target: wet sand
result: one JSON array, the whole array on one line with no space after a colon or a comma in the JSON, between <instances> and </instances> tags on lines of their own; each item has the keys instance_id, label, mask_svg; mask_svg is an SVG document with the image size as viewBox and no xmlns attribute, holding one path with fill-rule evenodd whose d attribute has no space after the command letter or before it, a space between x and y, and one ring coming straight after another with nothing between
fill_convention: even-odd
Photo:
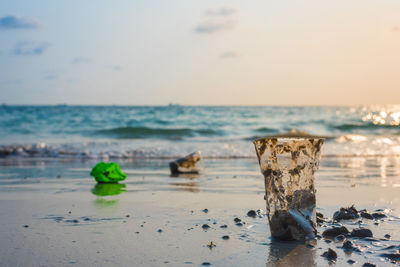
<instances>
[{"instance_id":1,"label":"wet sand","mask_svg":"<svg viewBox=\"0 0 400 267\"><path fill-rule=\"evenodd\" d=\"M321 256L329 247L339 255L336 261L337 266L347 265L349 259L357 262L351 266L361 266L367 262L380 266L394 265L380 255L391 245L400 245L400 158L323 158L316 174L317 210L329 218L341 207L355 205L357 209L377 210L384 209L388 217L378 220L366 220L341 222L350 230L360 226L372 229L376 241L352 239L361 248L361 252L347 252L340 248L344 242L322 238L311 244L291 242L279 242L271 239L266 216L247 217L248 210L265 209L264 190L264 181L256 159L206 160L204 174L170 177L168 165L169 160L120 161L121 170L129 175L121 186L110 185L98 186L88 174L97 161L73 161L5 158L0 160L0 215L2 226L0 233L0 255L3 266L203 266L209 263L213 266L328 266L328 260ZM318 228L320 234L326 229L322 226ZM385 234L391 234L391 240L384 238Z\"/></svg>"}]
</instances>

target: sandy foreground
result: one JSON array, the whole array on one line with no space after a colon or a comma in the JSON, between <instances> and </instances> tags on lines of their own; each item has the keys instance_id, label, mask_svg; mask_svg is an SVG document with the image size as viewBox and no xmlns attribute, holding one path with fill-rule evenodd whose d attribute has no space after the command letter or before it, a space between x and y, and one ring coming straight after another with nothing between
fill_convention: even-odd
<instances>
[{"instance_id":1,"label":"sandy foreground","mask_svg":"<svg viewBox=\"0 0 400 267\"><path fill-rule=\"evenodd\" d=\"M341 248L343 241L319 239L312 246L302 243L272 241L270 236L267 218L262 216L251 218L246 215L249 210L265 209L264 184L256 159L205 160L205 171L202 175L170 177L167 160L120 161L121 170L128 174L127 180L119 185L97 185L89 174L96 161L48 159L21 159L5 158L0 160L0 250L1 266L208 266L325 266L329 263L321 254L331 247L338 253L337 266L348 265L347 260L355 260L354 266L361 266L367 262L382 266L397 264L381 256L389 246L400 246L400 158L324 158L316 175L317 201L318 211L330 218L338 208L355 204L355 208L373 211L381 209L388 217L378 220L347 221L343 224L351 230L360 226L372 229L375 240L352 240L360 246L361 252L346 252ZM242 225L237 225L234 218L240 218ZM203 229L204 224L208 225L209 229ZM211 240L215 246L209 247ZM383 237L390 233L390 238ZM325 229L322 225L319 232Z\"/></svg>"}]
</instances>

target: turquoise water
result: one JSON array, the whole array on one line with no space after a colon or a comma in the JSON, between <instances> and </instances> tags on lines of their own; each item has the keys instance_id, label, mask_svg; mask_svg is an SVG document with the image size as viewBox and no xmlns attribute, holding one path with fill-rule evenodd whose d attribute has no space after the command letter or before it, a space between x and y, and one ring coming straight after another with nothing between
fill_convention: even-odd
<instances>
[{"instance_id":1,"label":"turquoise water","mask_svg":"<svg viewBox=\"0 0 400 267\"><path fill-rule=\"evenodd\" d=\"M400 106L314 107L287 107L259 106L255 107L229 106L108 106L0 106L0 142L2 155L60 157L172 157L199 150L207 157L251 157L255 156L251 141L255 137L284 133L293 129L333 138L326 141L324 149L324 156L341 156L400 155Z\"/></svg>"}]
</instances>

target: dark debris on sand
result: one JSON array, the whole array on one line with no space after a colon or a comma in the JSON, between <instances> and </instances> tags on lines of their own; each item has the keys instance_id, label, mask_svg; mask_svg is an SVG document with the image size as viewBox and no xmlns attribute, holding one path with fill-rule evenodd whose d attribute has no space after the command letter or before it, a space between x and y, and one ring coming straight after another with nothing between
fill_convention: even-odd
<instances>
[{"instance_id":1,"label":"dark debris on sand","mask_svg":"<svg viewBox=\"0 0 400 267\"><path fill-rule=\"evenodd\" d=\"M373 237L372 231L368 229L364 228L361 228L357 229L353 229L353 230L350 235L352 237L358 237L362 238L367 237Z\"/></svg>"},{"instance_id":2,"label":"dark debris on sand","mask_svg":"<svg viewBox=\"0 0 400 267\"><path fill-rule=\"evenodd\" d=\"M355 208L353 204L351 207L346 208L342 208L338 211L335 212L333 216L333 220L335 221L348 220L355 219L360 217L357 210Z\"/></svg>"},{"instance_id":3,"label":"dark debris on sand","mask_svg":"<svg viewBox=\"0 0 400 267\"><path fill-rule=\"evenodd\" d=\"M344 226L338 227L333 226L333 227L326 230L322 233L323 238L324 237L328 237L332 238L342 234L346 234L349 233L348 229L345 227Z\"/></svg>"},{"instance_id":4,"label":"dark debris on sand","mask_svg":"<svg viewBox=\"0 0 400 267\"><path fill-rule=\"evenodd\" d=\"M332 261L336 261L337 257L337 253L333 250L329 248L328 250L324 252L321 256L326 258L327 260Z\"/></svg>"}]
</instances>

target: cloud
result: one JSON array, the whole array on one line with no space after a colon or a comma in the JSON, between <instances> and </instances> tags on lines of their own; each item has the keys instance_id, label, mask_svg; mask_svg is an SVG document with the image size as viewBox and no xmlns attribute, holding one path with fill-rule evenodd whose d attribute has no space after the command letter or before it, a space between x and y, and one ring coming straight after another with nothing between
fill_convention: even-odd
<instances>
[{"instance_id":1,"label":"cloud","mask_svg":"<svg viewBox=\"0 0 400 267\"><path fill-rule=\"evenodd\" d=\"M50 43L46 42L42 42L38 43L25 41L24 42L20 42L16 44L16 46L14 50L14 54L17 55L40 55L44 53L51 45Z\"/></svg>"},{"instance_id":2,"label":"cloud","mask_svg":"<svg viewBox=\"0 0 400 267\"><path fill-rule=\"evenodd\" d=\"M237 24L234 14L238 13L235 9L228 7L222 7L217 9L210 9L206 10L205 15L208 17L204 21L198 24L194 29L195 32L203 34L210 34L223 31L230 30L234 29Z\"/></svg>"},{"instance_id":3,"label":"cloud","mask_svg":"<svg viewBox=\"0 0 400 267\"><path fill-rule=\"evenodd\" d=\"M229 59L238 57L240 55L237 52L233 51L227 51L223 53L220 56L221 59Z\"/></svg>"},{"instance_id":4,"label":"cloud","mask_svg":"<svg viewBox=\"0 0 400 267\"><path fill-rule=\"evenodd\" d=\"M206 11L206 15L213 16L229 16L236 13L237 12L236 9L229 7L220 7L222 8L214 9L209 9Z\"/></svg>"},{"instance_id":5,"label":"cloud","mask_svg":"<svg viewBox=\"0 0 400 267\"><path fill-rule=\"evenodd\" d=\"M86 63L90 62L90 59L86 57L75 57L74 59L73 57L72 63Z\"/></svg>"},{"instance_id":6,"label":"cloud","mask_svg":"<svg viewBox=\"0 0 400 267\"><path fill-rule=\"evenodd\" d=\"M34 29L39 27L40 23L34 19L26 17L20 17L12 15L8 15L10 16L1 17L0 20L0 28L7 29Z\"/></svg>"},{"instance_id":7,"label":"cloud","mask_svg":"<svg viewBox=\"0 0 400 267\"><path fill-rule=\"evenodd\" d=\"M225 21L213 20L208 20L201 23L194 28L195 32L200 33L204 33L209 34L232 29L236 26L237 22L232 20Z\"/></svg>"}]
</instances>

